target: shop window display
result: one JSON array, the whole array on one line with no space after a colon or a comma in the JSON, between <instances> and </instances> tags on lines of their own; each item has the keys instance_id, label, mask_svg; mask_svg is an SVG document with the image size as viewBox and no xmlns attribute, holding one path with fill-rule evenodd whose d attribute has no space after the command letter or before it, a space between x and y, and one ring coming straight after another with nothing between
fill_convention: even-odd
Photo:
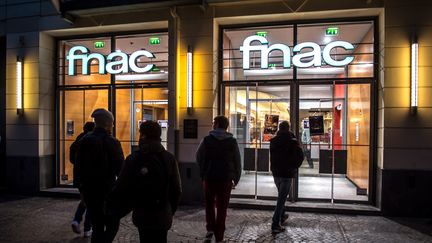
<instances>
[{"instance_id":1,"label":"shop window display","mask_svg":"<svg viewBox=\"0 0 432 243\"><path fill-rule=\"evenodd\" d=\"M125 156L138 146L139 124L146 120L153 120L159 122L162 127L162 142L166 147L168 116L168 92L167 88L168 76L168 35L164 33L155 33L153 34L144 34L63 40L58 42L59 57L58 66L58 84L59 100L58 121L59 135L58 140L59 184L71 185L73 178L73 172L72 165L69 160L69 148L72 143L81 132L84 123L92 120L90 115L94 109L103 108L111 110L115 114L114 135L120 140ZM128 60L134 58L134 64L122 60L121 56L126 56ZM82 72L84 64L89 64L89 73ZM73 56L68 56L72 47L81 47L73 52ZM144 50L152 55L135 56L143 51ZM141 73L133 72L142 70L151 66L151 70ZM137 68L125 67L125 63ZM86 49L86 54L78 51ZM157 38L159 42L149 40ZM75 65L71 70L69 64ZM101 73L102 69L110 71ZM119 73L121 69L128 71ZM110 60L110 55L115 57Z\"/></svg>"}]
</instances>

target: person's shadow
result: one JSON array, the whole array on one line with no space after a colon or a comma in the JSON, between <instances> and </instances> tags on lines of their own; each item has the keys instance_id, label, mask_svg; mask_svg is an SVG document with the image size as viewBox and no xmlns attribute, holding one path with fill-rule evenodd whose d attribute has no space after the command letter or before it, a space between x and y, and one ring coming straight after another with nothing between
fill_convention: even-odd
<instances>
[{"instance_id":1,"label":"person's shadow","mask_svg":"<svg viewBox=\"0 0 432 243\"><path fill-rule=\"evenodd\" d=\"M91 237L83 238L85 237L80 236L76 236L76 237L70 240L69 243L90 243L91 241Z\"/></svg>"}]
</instances>

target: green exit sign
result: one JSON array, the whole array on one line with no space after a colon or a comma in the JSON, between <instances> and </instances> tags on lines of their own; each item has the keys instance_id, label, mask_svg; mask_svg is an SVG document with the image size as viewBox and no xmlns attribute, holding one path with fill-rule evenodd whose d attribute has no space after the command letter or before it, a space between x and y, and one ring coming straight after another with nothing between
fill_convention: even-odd
<instances>
[{"instance_id":1,"label":"green exit sign","mask_svg":"<svg viewBox=\"0 0 432 243\"><path fill-rule=\"evenodd\" d=\"M267 36L267 32L265 31L257 31L256 34L257 36L266 37Z\"/></svg>"},{"instance_id":2,"label":"green exit sign","mask_svg":"<svg viewBox=\"0 0 432 243\"><path fill-rule=\"evenodd\" d=\"M160 38L158 37L151 37L149 40L149 44L152 45L159 45L160 43Z\"/></svg>"},{"instance_id":3,"label":"green exit sign","mask_svg":"<svg viewBox=\"0 0 432 243\"><path fill-rule=\"evenodd\" d=\"M103 48L104 48L105 44L105 42L103 41L95 41L94 43L94 47L98 49Z\"/></svg>"},{"instance_id":4,"label":"green exit sign","mask_svg":"<svg viewBox=\"0 0 432 243\"><path fill-rule=\"evenodd\" d=\"M326 34L324 35L329 36L337 36L339 34L339 30L338 27L328 27L326 30Z\"/></svg>"}]
</instances>

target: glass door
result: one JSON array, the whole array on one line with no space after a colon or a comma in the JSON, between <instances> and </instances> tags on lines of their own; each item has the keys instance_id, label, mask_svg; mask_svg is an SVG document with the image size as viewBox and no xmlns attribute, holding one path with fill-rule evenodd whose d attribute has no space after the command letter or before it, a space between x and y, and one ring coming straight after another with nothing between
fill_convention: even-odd
<instances>
[{"instance_id":1,"label":"glass door","mask_svg":"<svg viewBox=\"0 0 432 243\"><path fill-rule=\"evenodd\" d=\"M316 199L331 200L338 199L343 200L368 201L367 195L369 179L370 121L370 84L347 84L334 82L333 84L307 85L299 85L299 113L298 122L299 134L305 156L303 163L299 169L298 186L298 198L303 199Z\"/></svg>"},{"instance_id":2,"label":"glass door","mask_svg":"<svg viewBox=\"0 0 432 243\"><path fill-rule=\"evenodd\" d=\"M230 120L230 131L238 141L241 157L243 171L240 182L232 193L235 196L259 198L268 197L277 197L277 191L275 187L270 169L269 140L276 135L278 124L282 121L291 119L290 110L290 85L276 86L259 86L257 82L253 85L237 86L232 86L226 87L225 113Z\"/></svg>"},{"instance_id":3,"label":"glass door","mask_svg":"<svg viewBox=\"0 0 432 243\"><path fill-rule=\"evenodd\" d=\"M83 127L86 122L93 121L91 115L94 110L98 108L103 108L108 109L108 89L89 89L87 90L66 90L60 91L60 120L59 124L60 132L59 148L60 168L60 184L65 185L71 185L73 181L73 166L69 159L69 150L71 145L76 139L79 134L83 132Z\"/></svg>"},{"instance_id":4,"label":"glass door","mask_svg":"<svg viewBox=\"0 0 432 243\"><path fill-rule=\"evenodd\" d=\"M166 149L167 137L168 111L168 92L167 88L146 88L143 86L136 88L120 88L116 90L116 136L120 141L125 155L130 154L133 150L137 149L139 138L139 127L142 122L148 120L158 121L162 128L162 143Z\"/></svg>"}]
</instances>

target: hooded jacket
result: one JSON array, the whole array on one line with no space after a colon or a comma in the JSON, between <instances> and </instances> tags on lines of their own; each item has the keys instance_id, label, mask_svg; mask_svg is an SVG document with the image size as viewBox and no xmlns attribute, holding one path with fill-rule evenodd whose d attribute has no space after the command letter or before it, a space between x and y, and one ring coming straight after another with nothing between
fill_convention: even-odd
<instances>
[{"instance_id":1,"label":"hooded jacket","mask_svg":"<svg viewBox=\"0 0 432 243\"><path fill-rule=\"evenodd\" d=\"M297 171L300 166L302 161L303 155L301 148L299 148L299 144L295 136L292 132L281 132L279 131L275 137L270 140L270 152L271 170L274 177L295 178Z\"/></svg>"},{"instance_id":2,"label":"hooded jacket","mask_svg":"<svg viewBox=\"0 0 432 243\"><path fill-rule=\"evenodd\" d=\"M237 142L231 133L226 132L224 129L216 129L209 132L209 135L205 137L200 144L196 154L196 159L200 169L201 178L205 180L222 181L234 181L235 186L239 182L242 168L241 167L240 154Z\"/></svg>"},{"instance_id":3,"label":"hooded jacket","mask_svg":"<svg viewBox=\"0 0 432 243\"><path fill-rule=\"evenodd\" d=\"M92 197L103 198L110 192L122 167L124 161L124 157L121 145L119 141L108 133L104 128L97 127L92 131L85 135L79 142L79 148L77 154L75 166L77 166L78 172L80 176L80 187L85 192Z\"/></svg>"},{"instance_id":4,"label":"hooded jacket","mask_svg":"<svg viewBox=\"0 0 432 243\"><path fill-rule=\"evenodd\" d=\"M178 166L174 156L165 149L159 140L140 140L139 151L134 151L126 158L124 166L122 169L117 182L110 197L115 201L120 200L129 200L129 205L136 204L131 207L133 211L132 219L134 224L139 227L150 229L167 230L171 227L173 215L175 214L180 198L182 190ZM160 205L151 206L132 202L137 196L145 199L147 195L134 195L140 192L134 191L134 183L137 183L135 175L142 169L140 160L155 155L160 158L159 162L164 164L162 167L166 169L167 183L167 200Z\"/></svg>"},{"instance_id":5,"label":"hooded jacket","mask_svg":"<svg viewBox=\"0 0 432 243\"><path fill-rule=\"evenodd\" d=\"M71 145L69 151L69 158L70 162L74 165L73 168L73 176L74 174L73 183L73 187L78 188L79 188L80 184L81 184L80 179L78 167L76 164L77 156L77 152L79 148L79 146L80 140L88 133L82 132L84 133L79 134L76 139Z\"/></svg>"}]
</instances>

